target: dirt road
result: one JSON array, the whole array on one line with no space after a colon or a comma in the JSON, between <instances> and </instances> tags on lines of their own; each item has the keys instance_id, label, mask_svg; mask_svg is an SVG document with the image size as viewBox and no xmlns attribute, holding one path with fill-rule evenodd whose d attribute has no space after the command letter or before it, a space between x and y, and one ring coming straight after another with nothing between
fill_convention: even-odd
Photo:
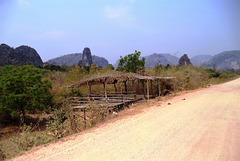
<instances>
[{"instance_id":1,"label":"dirt road","mask_svg":"<svg viewBox=\"0 0 240 161\"><path fill-rule=\"evenodd\" d=\"M45 147L38 147L23 155L12 160L54 160L58 161L65 160L80 160L85 161L90 160L94 161L111 160L159 160L164 161L189 160L193 161L240 160L240 79L227 83L199 90L178 96L166 102L159 102L150 107L146 107L141 113L112 121L83 133L68 137L67 139L49 145Z\"/></svg>"}]
</instances>

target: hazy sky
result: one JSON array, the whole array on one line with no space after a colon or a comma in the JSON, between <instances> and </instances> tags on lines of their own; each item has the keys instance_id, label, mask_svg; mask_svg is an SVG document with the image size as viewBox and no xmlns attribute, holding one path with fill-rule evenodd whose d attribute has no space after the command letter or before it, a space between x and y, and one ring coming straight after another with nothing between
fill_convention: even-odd
<instances>
[{"instance_id":1,"label":"hazy sky","mask_svg":"<svg viewBox=\"0 0 240 161\"><path fill-rule=\"evenodd\" d=\"M14 48L24 44L35 48L40 55L43 61L63 55L73 53L79 53L83 51L84 47L89 47L93 55L104 57L111 63L113 63L122 56L132 53L136 50L141 51L143 56L155 53L169 53L179 57L186 53L191 57L195 55L206 54L213 55L226 50L240 50L240 0L0 0L0 43L5 43Z\"/></svg>"}]
</instances>

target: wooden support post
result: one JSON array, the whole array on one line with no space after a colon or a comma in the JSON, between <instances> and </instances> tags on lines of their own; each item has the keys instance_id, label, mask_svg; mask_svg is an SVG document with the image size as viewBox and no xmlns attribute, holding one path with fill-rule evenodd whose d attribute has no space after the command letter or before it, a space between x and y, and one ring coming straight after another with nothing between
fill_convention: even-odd
<instances>
[{"instance_id":1,"label":"wooden support post","mask_svg":"<svg viewBox=\"0 0 240 161\"><path fill-rule=\"evenodd\" d=\"M88 96L89 95L90 98L91 96L91 85L88 84L89 92Z\"/></svg>"},{"instance_id":2,"label":"wooden support post","mask_svg":"<svg viewBox=\"0 0 240 161\"><path fill-rule=\"evenodd\" d=\"M136 80L132 80L132 90L133 92L135 88L134 89L135 81ZM136 92L134 92L134 93L135 93Z\"/></svg>"},{"instance_id":3,"label":"wooden support post","mask_svg":"<svg viewBox=\"0 0 240 161\"><path fill-rule=\"evenodd\" d=\"M158 87L159 97L160 99L161 94L160 81L159 79L158 82Z\"/></svg>"},{"instance_id":4,"label":"wooden support post","mask_svg":"<svg viewBox=\"0 0 240 161\"><path fill-rule=\"evenodd\" d=\"M71 92L71 96L74 97L74 91L72 87Z\"/></svg>"},{"instance_id":5,"label":"wooden support post","mask_svg":"<svg viewBox=\"0 0 240 161\"><path fill-rule=\"evenodd\" d=\"M104 81L104 86L105 96L106 102L108 102L107 99L107 83L108 82Z\"/></svg>"},{"instance_id":6,"label":"wooden support post","mask_svg":"<svg viewBox=\"0 0 240 161\"><path fill-rule=\"evenodd\" d=\"M125 90L125 94L127 94L127 81L124 81Z\"/></svg>"},{"instance_id":7,"label":"wooden support post","mask_svg":"<svg viewBox=\"0 0 240 161\"><path fill-rule=\"evenodd\" d=\"M84 108L84 125L86 129L86 108Z\"/></svg>"},{"instance_id":8,"label":"wooden support post","mask_svg":"<svg viewBox=\"0 0 240 161\"><path fill-rule=\"evenodd\" d=\"M146 98L145 87L145 80L142 80L143 84L143 90L144 98Z\"/></svg>"},{"instance_id":9,"label":"wooden support post","mask_svg":"<svg viewBox=\"0 0 240 161\"><path fill-rule=\"evenodd\" d=\"M177 92L176 87L176 78L174 78L174 93L176 96L176 90Z\"/></svg>"},{"instance_id":10,"label":"wooden support post","mask_svg":"<svg viewBox=\"0 0 240 161\"><path fill-rule=\"evenodd\" d=\"M153 84L151 79L150 81L150 85L151 95L153 95Z\"/></svg>"},{"instance_id":11,"label":"wooden support post","mask_svg":"<svg viewBox=\"0 0 240 161\"><path fill-rule=\"evenodd\" d=\"M140 91L139 80L137 80L138 84L137 89L137 94L140 94Z\"/></svg>"},{"instance_id":12,"label":"wooden support post","mask_svg":"<svg viewBox=\"0 0 240 161\"><path fill-rule=\"evenodd\" d=\"M148 103L150 103L149 94L149 80L147 80L147 93Z\"/></svg>"},{"instance_id":13,"label":"wooden support post","mask_svg":"<svg viewBox=\"0 0 240 161\"><path fill-rule=\"evenodd\" d=\"M116 82L114 80L114 84L115 94L117 93Z\"/></svg>"},{"instance_id":14,"label":"wooden support post","mask_svg":"<svg viewBox=\"0 0 240 161\"><path fill-rule=\"evenodd\" d=\"M121 82L121 99L123 104L123 96L122 91L123 93L123 86Z\"/></svg>"}]
</instances>

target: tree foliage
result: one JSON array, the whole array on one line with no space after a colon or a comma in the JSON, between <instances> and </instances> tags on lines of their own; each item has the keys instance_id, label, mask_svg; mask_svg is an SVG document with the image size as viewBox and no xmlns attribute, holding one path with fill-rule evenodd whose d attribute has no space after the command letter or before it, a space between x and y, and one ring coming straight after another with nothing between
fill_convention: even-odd
<instances>
[{"instance_id":1,"label":"tree foliage","mask_svg":"<svg viewBox=\"0 0 240 161\"><path fill-rule=\"evenodd\" d=\"M42 68L45 69L53 71L59 71L66 72L69 68L70 67L63 65L61 66L59 65L47 64Z\"/></svg>"},{"instance_id":2,"label":"tree foliage","mask_svg":"<svg viewBox=\"0 0 240 161\"><path fill-rule=\"evenodd\" d=\"M120 71L136 73L139 72L144 72L145 58L139 59L139 58L141 54L141 52L140 52L136 50L135 49L135 53L130 54L124 57L121 56L120 58L121 58L119 62L117 70Z\"/></svg>"},{"instance_id":3,"label":"tree foliage","mask_svg":"<svg viewBox=\"0 0 240 161\"><path fill-rule=\"evenodd\" d=\"M110 71L114 70L114 66L111 64L110 64L106 67L106 71Z\"/></svg>"},{"instance_id":4,"label":"tree foliage","mask_svg":"<svg viewBox=\"0 0 240 161\"><path fill-rule=\"evenodd\" d=\"M96 73L96 64L94 62L93 65L92 63L89 71L89 74L92 75Z\"/></svg>"},{"instance_id":5,"label":"tree foliage","mask_svg":"<svg viewBox=\"0 0 240 161\"><path fill-rule=\"evenodd\" d=\"M52 97L49 92L49 88L51 88L51 83L48 81L42 81L42 75L41 70L32 66L5 66L2 68L2 72L0 76L0 110L5 112L13 116L19 115L20 111L24 116L25 110L33 110L38 109L42 110L49 106L51 102Z\"/></svg>"}]
</instances>

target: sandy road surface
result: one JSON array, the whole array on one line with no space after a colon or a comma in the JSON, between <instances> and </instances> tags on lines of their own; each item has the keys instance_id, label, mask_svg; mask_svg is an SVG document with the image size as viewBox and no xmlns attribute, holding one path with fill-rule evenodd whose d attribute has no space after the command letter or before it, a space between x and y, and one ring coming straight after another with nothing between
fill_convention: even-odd
<instances>
[{"instance_id":1,"label":"sandy road surface","mask_svg":"<svg viewBox=\"0 0 240 161\"><path fill-rule=\"evenodd\" d=\"M170 161L183 160L200 161L215 160L240 160L240 79L231 82L192 92L178 96L166 102L160 102L150 107L146 108L139 114L109 122L99 127L83 133L68 137L67 140L63 140L49 145L45 147L38 147L23 155L12 160L49 160L53 161L70 160L81 160L85 161L90 160L96 161L109 160L164 160ZM171 101L171 105L167 104Z\"/></svg>"}]
</instances>

